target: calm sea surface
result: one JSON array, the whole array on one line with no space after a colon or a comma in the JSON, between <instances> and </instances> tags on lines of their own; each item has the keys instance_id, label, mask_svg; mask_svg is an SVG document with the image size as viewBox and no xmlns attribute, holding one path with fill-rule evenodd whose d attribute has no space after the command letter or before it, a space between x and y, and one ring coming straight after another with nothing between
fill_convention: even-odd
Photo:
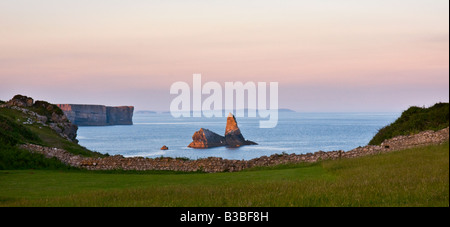
<instances>
[{"instance_id":1,"label":"calm sea surface","mask_svg":"<svg viewBox=\"0 0 450 227\"><path fill-rule=\"evenodd\" d=\"M152 158L157 157L186 157L192 159L211 157L221 157L227 159L247 160L265 155L269 156L276 153L281 154L282 152L299 154L319 151L350 150L359 146L365 146L381 127L393 122L399 117L401 113L310 113L280 112L277 128L265 129L259 129L259 118L237 118L238 125L245 138L259 143L259 145L236 148L230 148L222 147L206 149L193 149L187 147L192 140L193 133L203 127L211 130L221 135L225 133L226 118L174 118L169 114L135 114L133 118L134 125L123 126L79 127L78 134L79 144L92 150L113 155L119 154L126 157L139 156ZM170 149L165 151L159 149L165 144Z\"/></svg>"}]
</instances>

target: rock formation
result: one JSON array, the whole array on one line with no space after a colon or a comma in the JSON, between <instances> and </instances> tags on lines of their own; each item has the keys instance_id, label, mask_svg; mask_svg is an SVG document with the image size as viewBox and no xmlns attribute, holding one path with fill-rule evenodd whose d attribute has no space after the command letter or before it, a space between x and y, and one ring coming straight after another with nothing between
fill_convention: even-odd
<instances>
[{"instance_id":1,"label":"rock formation","mask_svg":"<svg viewBox=\"0 0 450 227\"><path fill-rule=\"evenodd\" d=\"M22 107L32 107L34 103L34 100L31 98L26 96L20 95L15 95L12 99L7 102L6 102L5 106L9 107L13 106Z\"/></svg>"},{"instance_id":2,"label":"rock formation","mask_svg":"<svg viewBox=\"0 0 450 227\"><path fill-rule=\"evenodd\" d=\"M245 140L241 133L236 121L235 117L230 113L227 119L227 123L225 131L225 136L221 136L207 129L202 128L198 131L194 133L192 137L193 141L187 146L193 148L207 148L223 146L236 147L247 145L256 145L258 144L252 141Z\"/></svg>"},{"instance_id":3,"label":"rock formation","mask_svg":"<svg viewBox=\"0 0 450 227\"><path fill-rule=\"evenodd\" d=\"M4 104L0 106L0 107L7 108L18 110L27 115L28 117L27 121L22 124L32 124L36 123L41 124L50 128L56 132L62 137L68 140L77 143L79 142L76 138L77 134L78 126L70 122L61 109L57 105L51 104L45 101L38 101L34 102L32 98L26 96L20 95L16 95L10 100Z\"/></svg>"},{"instance_id":4,"label":"rock formation","mask_svg":"<svg viewBox=\"0 0 450 227\"><path fill-rule=\"evenodd\" d=\"M159 149L161 150L169 150L169 149L165 144L164 146Z\"/></svg>"},{"instance_id":5,"label":"rock formation","mask_svg":"<svg viewBox=\"0 0 450 227\"><path fill-rule=\"evenodd\" d=\"M235 116L230 113L228 117L227 118L227 123L225 131L225 139L227 146L234 147L238 147L244 145L257 145L257 143L250 141L245 140L242 134L241 133L236 121Z\"/></svg>"},{"instance_id":6,"label":"rock formation","mask_svg":"<svg viewBox=\"0 0 450 227\"><path fill-rule=\"evenodd\" d=\"M193 136L192 135L193 142L191 142L188 146L188 147L195 148L209 148L213 147L226 146L226 144L225 137L219 135L207 129L201 128L199 131L195 132Z\"/></svg>"},{"instance_id":7,"label":"rock formation","mask_svg":"<svg viewBox=\"0 0 450 227\"><path fill-rule=\"evenodd\" d=\"M112 107L101 105L94 105L72 104L57 104L62 110L70 121L79 126L95 126L118 125L131 125L133 124L132 120L134 108L133 106L126 106Z\"/></svg>"}]
</instances>

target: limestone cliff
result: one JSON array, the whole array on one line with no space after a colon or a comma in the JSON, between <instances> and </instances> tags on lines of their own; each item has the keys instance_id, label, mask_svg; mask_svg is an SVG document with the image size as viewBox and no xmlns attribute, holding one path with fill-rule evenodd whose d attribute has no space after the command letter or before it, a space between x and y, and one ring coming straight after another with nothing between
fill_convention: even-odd
<instances>
[{"instance_id":1,"label":"limestone cliff","mask_svg":"<svg viewBox=\"0 0 450 227\"><path fill-rule=\"evenodd\" d=\"M116 107L106 107L106 119L108 124L111 125L131 125L133 124L132 120L134 108L133 106L120 106Z\"/></svg>"},{"instance_id":2,"label":"limestone cliff","mask_svg":"<svg viewBox=\"0 0 450 227\"><path fill-rule=\"evenodd\" d=\"M118 125L131 125L133 124L132 120L134 108L133 106L126 106L112 107L101 105L95 105L73 104L58 104L58 107L62 109L62 110L70 121L79 126L95 126Z\"/></svg>"}]
</instances>

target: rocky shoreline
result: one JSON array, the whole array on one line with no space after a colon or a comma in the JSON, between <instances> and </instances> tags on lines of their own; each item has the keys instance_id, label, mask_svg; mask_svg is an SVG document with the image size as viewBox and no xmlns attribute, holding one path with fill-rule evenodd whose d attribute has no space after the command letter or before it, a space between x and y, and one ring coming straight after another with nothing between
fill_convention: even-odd
<instances>
[{"instance_id":1,"label":"rocky shoreline","mask_svg":"<svg viewBox=\"0 0 450 227\"><path fill-rule=\"evenodd\" d=\"M283 164L300 163L311 163L323 160L332 160L344 158L353 158L401 150L414 147L441 144L449 140L449 127L438 131L425 131L414 135L397 137L384 141L381 145L377 146L370 145L353 149L349 151L319 151L314 153L300 154L276 154L269 156L264 156L249 160L230 160L214 157L195 160L187 160L179 158L156 158L132 157L126 158L120 155L118 155L102 158L90 158L72 154L62 149L45 147L32 144L26 144L20 146L22 148L34 153L39 153L44 155L49 158L55 158L68 165L75 167L91 170L136 170L140 171L151 170L163 170L192 172L199 171L211 173L218 172L234 172L253 167L264 166L271 166Z\"/></svg>"}]
</instances>

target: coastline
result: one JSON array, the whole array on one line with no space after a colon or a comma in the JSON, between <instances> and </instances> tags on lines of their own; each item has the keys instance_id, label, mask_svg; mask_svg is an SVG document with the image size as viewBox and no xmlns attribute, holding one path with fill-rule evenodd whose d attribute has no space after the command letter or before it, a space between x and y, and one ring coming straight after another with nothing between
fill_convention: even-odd
<instances>
[{"instance_id":1,"label":"coastline","mask_svg":"<svg viewBox=\"0 0 450 227\"><path fill-rule=\"evenodd\" d=\"M272 166L284 164L305 163L311 163L323 160L332 160L344 158L353 158L396 151L410 148L431 145L441 144L449 140L449 127L435 132L430 130L407 136L399 136L385 141L380 145L369 145L353 149L349 151L318 151L314 153L300 154L276 154L269 156L263 156L249 160L230 160L216 157L212 157L194 160L187 160L180 158L164 158L124 157L120 155L116 155L102 158L90 158L72 154L62 149L45 147L32 144L23 144L20 147L34 153L39 153L44 155L48 158L55 158L68 165L79 168L90 170L136 170L140 171L153 170L164 170L173 171L194 172L198 171L210 173L219 172L235 172L254 167L267 166Z\"/></svg>"}]
</instances>

